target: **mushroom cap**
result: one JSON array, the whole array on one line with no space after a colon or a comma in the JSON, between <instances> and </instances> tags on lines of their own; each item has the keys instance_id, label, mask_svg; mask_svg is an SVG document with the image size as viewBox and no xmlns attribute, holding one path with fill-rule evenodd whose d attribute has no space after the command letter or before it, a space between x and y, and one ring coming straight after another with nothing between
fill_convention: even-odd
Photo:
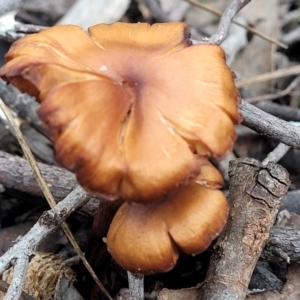
<instances>
[{"instance_id":1,"label":"mushroom cap","mask_svg":"<svg viewBox=\"0 0 300 300\"><path fill-rule=\"evenodd\" d=\"M226 199L221 191L198 184L194 182L187 185L181 186L176 192L160 202L148 203L125 202L119 209L112 222L107 237L107 243L109 251L114 259L125 269L135 273L149 274L159 272L166 272L173 268L178 258L180 249L189 254L196 254L205 250L224 227L228 213L228 204ZM208 163L206 167L206 172L210 171L216 174L219 172L212 166ZM219 180L215 177L214 184Z\"/></svg>"},{"instance_id":2,"label":"mushroom cap","mask_svg":"<svg viewBox=\"0 0 300 300\"><path fill-rule=\"evenodd\" d=\"M54 142L57 160L62 166L75 173L80 184L89 192L123 198L131 201L146 202L162 199L179 185L188 181L199 174L199 164L196 156L219 158L226 154L235 140L234 124L238 122L237 93L231 72L226 65L224 52L220 47L213 45L190 46L189 29L185 23L145 24L134 24L116 23L111 25L101 24L89 28L89 34L77 26L69 25L56 26L25 37L14 43L6 56L6 63L0 70L0 76L21 90L35 96L41 104L38 113L44 124L46 132Z\"/></svg>"}]
</instances>

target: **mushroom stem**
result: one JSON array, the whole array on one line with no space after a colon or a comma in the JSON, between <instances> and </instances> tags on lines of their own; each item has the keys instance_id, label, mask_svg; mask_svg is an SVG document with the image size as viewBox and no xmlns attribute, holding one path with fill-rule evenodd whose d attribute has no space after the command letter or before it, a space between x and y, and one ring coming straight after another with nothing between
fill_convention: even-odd
<instances>
[{"instance_id":1,"label":"mushroom stem","mask_svg":"<svg viewBox=\"0 0 300 300\"><path fill-rule=\"evenodd\" d=\"M128 275L129 288L130 296L135 300L144 300L144 275L136 273L131 273L129 270L128 272L127 271Z\"/></svg>"}]
</instances>

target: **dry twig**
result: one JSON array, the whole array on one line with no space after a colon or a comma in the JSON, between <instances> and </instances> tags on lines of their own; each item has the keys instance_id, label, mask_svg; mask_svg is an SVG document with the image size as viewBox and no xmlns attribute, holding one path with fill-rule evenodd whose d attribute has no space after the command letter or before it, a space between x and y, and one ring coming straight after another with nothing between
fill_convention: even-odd
<instances>
[{"instance_id":1,"label":"dry twig","mask_svg":"<svg viewBox=\"0 0 300 300\"><path fill-rule=\"evenodd\" d=\"M44 26L41 26L30 24L16 23L14 27L15 27L15 31L18 33L28 34L33 33L37 33L49 27Z\"/></svg>"},{"instance_id":2,"label":"dry twig","mask_svg":"<svg viewBox=\"0 0 300 300\"><path fill-rule=\"evenodd\" d=\"M224 40L226 38L229 27L232 22L233 19L241 9L251 2L251 0L233 0L226 9L222 15L217 29L215 33L209 38L204 40L204 43L211 44L220 45Z\"/></svg>"},{"instance_id":3,"label":"dry twig","mask_svg":"<svg viewBox=\"0 0 300 300\"><path fill-rule=\"evenodd\" d=\"M254 34L260 37L285 49L289 48L288 47L287 45L271 37L267 36L260 32L256 30L237 21L233 20L232 19L232 23L234 23L246 29L253 34ZM183 0L193 5L209 12L217 16L221 17L223 14L222 12L211 7L196 0ZM196 44L202 42L196 41L195 41ZM207 43L206 41L203 43ZM246 1L248 2L252 1L250 0L251 1Z\"/></svg>"},{"instance_id":4,"label":"dry twig","mask_svg":"<svg viewBox=\"0 0 300 300\"><path fill-rule=\"evenodd\" d=\"M267 260L273 262L282 262L282 261L290 263L290 261L300 261L300 234L299 229L295 228L273 226L270 231L270 236L267 241L262 253L261 257L263 260Z\"/></svg>"},{"instance_id":5,"label":"dry twig","mask_svg":"<svg viewBox=\"0 0 300 300\"><path fill-rule=\"evenodd\" d=\"M289 150L291 147L286 145L282 143L279 143L279 144L273 151L269 153L265 159L264 159L262 163L265 165L266 165L270 162L277 162L281 160Z\"/></svg>"},{"instance_id":6,"label":"dry twig","mask_svg":"<svg viewBox=\"0 0 300 300\"><path fill-rule=\"evenodd\" d=\"M274 93L263 95L245 99L248 103L255 103L259 101L272 100L274 100L285 96L291 93L299 84L300 80L300 76L297 76L289 85L287 88L281 91Z\"/></svg>"},{"instance_id":7,"label":"dry twig","mask_svg":"<svg viewBox=\"0 0 300 300\"><path fill-rule=\"evenodd\" d=\"M18 156L12 155L6 152L0 151L0 183L7 188L20 191L29 195L44 197L44 196L36 181L28 161ZM50 166L42 163L38 163L39 168L53 195L57 203L62 200L75 189L78 183L77 182L74 175L66 170L55 166ZM89 201L80 208L80 212L94 217L101 201L97 198L93 197ZM40 205L47 205L46 200L45 203L37 203Z\"/></svg>"},{"instance_id":8,"label":"dry twig","mask_svg":"<svg viewBox=\"0 0 300 300\"><path fill-rule=\"evenodd\" d=\"M35 254L36 249L38 245L61 225L71 213L89 200L90 196L80 187L78 187L63 200L52 209L43 213L43 214L38 221L25 236L9 249L0 259L0 274L1 274L12 265L14 265L14 275L10 286L6 295L5 300L16 300L20 297L27 273L27 269L30 257Z\"/></svg>"},{"instance_id":9,"label":"dry twig","mask_svg":"<svg viewBox=\"0 0 300 300\"><path fill-rule=\"evenodd\" d=\"M229 193L229 201L231 208L228 222L225 229L219 237L214 247L214 251L210 263L209 268L205 282L200 292L200 298L207 300L217 299L228 300L242 300L246 297L251 276L257 261L262 250L269 235L269 231L275 220L281 200L286 193L290 184L289 176L286 170L279 165L271 163L264 167L260 162L253 159L247 158L241 158L231 162L229 172L231 179L231 183Z\"/></svg>"},{"instance_id":10,"label":"dry twig","mask_svg":"<svg viewBox=\"0 0 300 300\"><path fill-rule=\"evenodd\" d=\"M10 285L4 281L2 280L0 280L0 290L5 293L6 293ZM36 299L24 292L23 291L19 299L20 300L36 300Z\"/></svg>"},{"instance_id":11,"label":"dry twig","mask_svg":"<svg viewBox=\"0 0 300 300\"><path fill-rule=\"evenodd\" d=\"M259 133L264 135L272 139L290 146L296 148L300 148L300 129L296 126L271 115L242 100L240 107L240 111L242 115L242 124L254 130Z\"/></svg>"},{"instance_id":12,"label":"dry twig","mask_svg":"<svg viewBox=\"0 0 300 300\"><path fill-rule=\"evenodd\" d=\"M300 120L300 110L299 108L281 104L279 104L269 101L262 101L258 103L257 102L256 107L268 113L281 119L286 121L299 122Z\"/></svg>"},{"instance_id":13,"label":"dry twig","mask_svg":"<svg viewBox=\"0 0 300 300\"><path fill-rule=\"evenodd\" d=\"M258 83L270 80L288 76L293 75L299 75L300 71L300 65L296 65L291 67L277 70L275 71L262 74L249 78L242 80L237 81L236 84L237 88L244 88L256 83Z\"/></svg>"}]
</instances>

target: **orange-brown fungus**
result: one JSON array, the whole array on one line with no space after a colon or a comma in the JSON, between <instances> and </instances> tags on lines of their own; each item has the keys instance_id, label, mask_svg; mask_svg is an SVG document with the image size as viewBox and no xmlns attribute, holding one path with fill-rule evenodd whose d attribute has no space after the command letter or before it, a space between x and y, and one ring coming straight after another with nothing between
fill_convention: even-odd
<instances>
[{"instance_id":1,"label":"orange-brown fungus","mask_svg":"<svg viewBox=\"0 0 300 300\"><path fill-rule=\"evenodd\" d=\"M237 94L230 69L226 66L224 52L220 47L212 45L191 46L188 26L183 23L170 23L153 25L116 23L111 25L100 24L90 28L88 33L76 26L56 26L36 34L29 35L14 43L6 56L6 64L0 69L0 77L13 84L23 92L36 96L41 105L38 112L45 125L45 130L54 142L57 158L61 165L76 173L79 183L85 188L93 193L109 195L139 202L149 202L162 199L182 183L187 183L192 178L199 175L200 166L197 156L218 158L223 156L231 147L235 138L234 125L239 119L237 108ZM202 182L207 180L201 177Z\"/></svg>"},{"instance_id":2,"label":"orange-brown fungus","mask_svg":"<svg viewBox=\"0 0 300 300\"><path fill-rule=\"evenodd\" d=\"M179 248L185 252L191 254L196 254L205 250L224 227L228 213L228 203L221 191L202 186L194 182L187 185L182 186L173 194L161 201L148 204L132 202L127 202L122 205L115 216L112 223L107 237L108 249L116 261L124 268L135 273L149 274L157 272L165 272L173 268L179 255ZM216 175L218 172L212 165L206 164L206 171Z\"/></svg>"},{"instance_id":3,"label":"orange-brown fungus","mask_svg":"<svg viewBox=\"0 0 300 300\"><path fill-rule=\"evenodd\" d=\"M226 65L223 49L214 45L191 46L188 27L185 23L147 24L129 24L117 23L110 25L101 24L91 27L87 33L77 26L57 26L26 37L14 43L6 56L6 63L0 70L0 76L21 90L35 96L41 104L38 113L44 124L47 133L54 143L58 161L67 169L76 173L79 183L88 190L96 194L104 194L113 198L121 197L127 200L115 216L108 234L108 249L117 262L130 271L144 273L163 272L173 268L181 249L187 253L198 253L204 250L222 229L226 221L228 210L227 200L219 190L223 183L222 175L209 163L208 158L220 158L230 150L235 139L234 124L238 123L237 94L231 71Z\"/></svg>"}]
</instances>

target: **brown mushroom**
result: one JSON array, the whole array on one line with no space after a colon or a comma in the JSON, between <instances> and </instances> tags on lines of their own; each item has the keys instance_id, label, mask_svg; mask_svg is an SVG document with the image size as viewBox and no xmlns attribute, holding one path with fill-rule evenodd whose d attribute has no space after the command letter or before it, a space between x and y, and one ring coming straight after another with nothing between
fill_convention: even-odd
<instances>
[{"instance_id":1,"label":"brown mushroom","mask_svg":"<svg viewBox=\"0 0 300 300\"><path fill-rule=\"evenodd\" d=\"M234 125L240 120L236 102L238 97L231 71L226 65L224 51L216 45L191 45L188 26L184 23L146 24L131 24L117 23L110 25L100 24L89 28L89 34L76 26L57 26L26 37L14 43L6 56L6 63L0 70L0 76L21 90L35 96L41 104L38 113L44 123L46 132L54 142L57 158L61 165L75 173L80 184L86 189L96 194L105 194L113 199L120 197L126 200L114 219L108 234L108 247L113 257L125 268L134 272L150 273L167 271L173 267L181 250L194 254L203 251L224 226L228 211L226 199L218 189L222 186L222 178L218 171L209 163L208 158L220 158L230 150L235 139Z\"/></svg>"},{"instance_id":2,"label":"brown mushroom","mask_svg":"<svg viewBox=\"0 0 300 300\"><path fill-rule=\"evenodd\" d=\"M207 161L204 168L204 173L208 174L208 178L214 182L209 189L207 186L207 180L204 187L195 182L180 187L174 194L170 194L166 199L158 202L149 203L125 202L120 208L116 214L110 227L107 238L107 242L109 251L116 261L124 268L134 273L149 274L157 272L166 272L173 268L178 258L180 249L189 254L196 254L205 250L210 244L213 239L218 235L225 225L228 213L228 204L226 199L222 192L213 188L222 184L222 177L216 169Z\"/></svg>"},{"instance_id":3,"label":"brown mushroom","mask_svg":"<svg viewBox=\"0 0 300 300\"><path fill-rule=\"evenodd\" d=\"M45 130L54 142L57 160L67 169L76 173L79 183L88 190L96 194L105 194L113 198L120 197L131 201L148 202L160 200L182 183L199 174L199 165L195 155L218 158L224 155L231 147L235 138L234 125L239 119L237 108L237 93L230 70L226 65L224 53L220 47L212 45L190 46L188 25L181 23L169 23L152 25L116 23L111 25L100 24L89 28L89 35L76 25L56 26L28 36L14 43L6 56L6 63L0 70L0 76L23 91L35 96L41 105L38 112L45 125Z\"/></svg>"}]
</instances>

